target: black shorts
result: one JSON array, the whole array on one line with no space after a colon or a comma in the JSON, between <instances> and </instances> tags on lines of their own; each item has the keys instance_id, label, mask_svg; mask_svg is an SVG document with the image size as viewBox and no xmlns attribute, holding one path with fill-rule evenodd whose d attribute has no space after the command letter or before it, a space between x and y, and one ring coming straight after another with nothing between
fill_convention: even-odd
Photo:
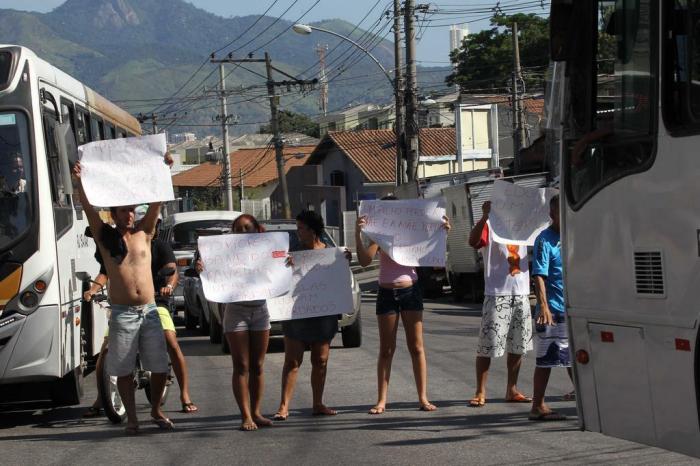
<instances>
[{"instance_id":1,"label":"black shorts","mask_svg":"<svg viewBox=\"0 0 700 466\"><path fill-rule=\"evenodd\" d=\"M403 311L424 311L422 293L419 286L415 284L413 286L405 288L388 289L380 287L378 291L376 306L376 315L382 315L396 313Z\"/></svg>"}]
</instances>

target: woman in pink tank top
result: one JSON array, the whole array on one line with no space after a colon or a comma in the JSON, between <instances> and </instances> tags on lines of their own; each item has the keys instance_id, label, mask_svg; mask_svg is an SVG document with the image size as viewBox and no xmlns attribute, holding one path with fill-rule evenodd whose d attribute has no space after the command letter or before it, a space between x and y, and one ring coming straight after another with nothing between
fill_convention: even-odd
<instances>
[{"instance_id":1,"label":"woman in pink tank top","mask_svg":"<svg viewBox=\"0 0 700 466\"><path fill-rule=\"evenodd\" d=\"M364 267L370 264L376 255L380 253L379 285L376 308L380 340L380 345L377 366L378 394L377 402L368 414L382 414L386 409L388 387L400 316L406 335L407 344L412 360L420 411L433 411L437 408L429 400L427 394L427 365L423 342L423 300L415 268L398 264L375 243L371 240L369 246L365 246L361 234L362 230L367 223L367 217L363 216L357 219L355 238L359 263ZM381 200L396 200L395 196L387 196ZM445 216L445 228L451 228L448 220Z\"/></svg>"}]
</instances>

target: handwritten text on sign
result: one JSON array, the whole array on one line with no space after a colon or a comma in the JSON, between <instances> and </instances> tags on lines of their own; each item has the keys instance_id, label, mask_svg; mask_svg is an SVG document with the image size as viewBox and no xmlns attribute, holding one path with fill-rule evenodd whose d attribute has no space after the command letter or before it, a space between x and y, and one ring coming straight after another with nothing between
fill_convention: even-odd
<instances>
[{"instance_id":1,"label":"handwritten text on sign","mask_svg":"<svg viewBox=\"0 0 700 466\"><path fill-rule=\"evenodd\" d=\"M421 266L444 267L446 251L446 231L443 226L444 222L445 211L442 198L436 199L393 200L389 201L361 201L359 216L367 216L367 225L362 231L397 263L407 266Z\"/></svg>"},{"instance_id":2,"label":"handwritten text on sign","mask_svg":"<svg viewBox=\"0 0 700 466\"><path fill-rule=\"evenodd\" d=\"M267 301L271 321L278 321L350 313L353 308L353 299L351 287L351 272L343 250L336 248L300 251L291 253L294 261L294 272L289 293Z\"/></svg>"},{"instance_id":3,"label":"handwritten text on sign","mask_svg":"<svg viewBox=\"0 0 700 466\"><path fill-rule=\"evenodd\" d=\"M549 200L556 194L556 190L549 188L536 188L519 186L505 181L495 180L491 201L491 210L489 216L489 223L494 241L505 244L524 245L533 245L538 234L550 224L549 209Z\"/></svg>"},{"instance_id":4,"label":"handwritten text on sign","mask_svg":"<svg viewBox=\"0 0 700 466\"><path fill-rule=\"evenodd\" d=\"M166 150L166 141L164 133L156 135L100 141L89 143L78 148L80 156L82 184L89 201L92 205L100 207L112 207L174 200L174 195L170 170L164 160Z\"/></svg>"},{"instance_id":5,"label":"handwritten text on sign","mask_svg":"<svg viewBox=\"0 0 700 466\"><path fill-rule=\"evenodd\" d=\"M288 291L292 276L292 269L286 265L286 258L289 247L289 235L285 232L234 234L215 236L203 236L198 239L198 245L204 269L200 277L206 298L212 302L224 303L267 299L283 295Z\"/></svg>"}]
</instances>

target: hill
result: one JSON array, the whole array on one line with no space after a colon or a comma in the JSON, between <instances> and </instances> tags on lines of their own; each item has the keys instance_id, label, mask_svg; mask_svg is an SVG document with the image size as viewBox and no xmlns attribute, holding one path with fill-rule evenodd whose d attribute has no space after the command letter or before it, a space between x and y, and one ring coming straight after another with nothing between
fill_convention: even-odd
<instances>
[{"instance_id":1,"label":"hill","mask_svg":"<svg viewBox=\"0 0 700 466\"><path fill-rule=\"evenodd\" d=\"M316 32L306 37L291 31L292 22L269 17L251 16L223 18L196 7L182 0L68 0L55 10L43 14L0 9L0 42L27 46L46 59L134 113L157 111L166 123L179 116L170 129L176 131L189 129L201 134L215 131L210 117L218 112L218 104L213 95L204 98L204 88L214 89L219 79L215 65L205 62L212 51L222 48L217 55L221 57L232 51L236 59L249 55L260 59L268 50L275 66L292 75L309 79L317 76L319 67L316 44L328 45L327 72L330 80L329 109L334 110L359 103L391 101L391 88L386 78L371 60L349 44L329 35ZM231 97L229 111L238 115L241 126L233 128L234 133L250 132L269 118L264 86L264 66L252 64L243 67L227 65L227 88L239 94ZM315 24L369 45L373 54L390 70L393 66L393 43L383 38L390 30L384 19L380 27L380 36L374 36L345 21L334 19ZM294 89L283 89L282 107L312 115L317 114L317 92L306 92L305 96ZM419 74L421 86L432 89L441 85L448 71L425 69ZM165 100L184 85L188 84L175 100Z\"/></svg>"}]
</instances>

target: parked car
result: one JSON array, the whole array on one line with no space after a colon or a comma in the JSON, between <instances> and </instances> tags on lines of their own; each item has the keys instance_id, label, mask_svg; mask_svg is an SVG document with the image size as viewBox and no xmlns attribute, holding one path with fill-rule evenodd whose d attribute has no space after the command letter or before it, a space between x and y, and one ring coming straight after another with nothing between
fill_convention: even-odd
<instances>
[{"instance_id":1,"label":"parked car","mask_svg":"<svg viewBox=\"0 0 700 466\"><path fill-rule=\"evenodd\" d=\"M353 312L342 314L338 322L338 326L341 333L343 346L347 348L360 347L362 342L361 315L361 291L355 277L351 274L351 283L353 298ZM297 251L301 249L296 230L296 222L289 220L265 220L261 222L269 232L288 232L290 239L290 251ZM222 338L222 327L223 305L211 303L208 310L212 311L210 335L214 336L211 343L220 343L223 352L228 353L227 339ZM274 337L282 337L282 322L273 322L270 335ZM338 247L330 235L324 231L321 240L329 247Z\"/></svg>"},{"instance_id":2,"label":"parked car","mask_svg":"<svg viewBox=\"0 0 700 466\"><path fill-rule=\"evenodd\" d=\"M176 308L181 308L185 305L184 290L185 277L183 272L191 266L197 242L197 230L215 227L229 228L234 219L242 213L234 211L198 211L178 213L174 214L164 219L160 230L160 238L169 243L174 252L179 276L179 283L173 294Z\"/></svg>"}]
</instances>

